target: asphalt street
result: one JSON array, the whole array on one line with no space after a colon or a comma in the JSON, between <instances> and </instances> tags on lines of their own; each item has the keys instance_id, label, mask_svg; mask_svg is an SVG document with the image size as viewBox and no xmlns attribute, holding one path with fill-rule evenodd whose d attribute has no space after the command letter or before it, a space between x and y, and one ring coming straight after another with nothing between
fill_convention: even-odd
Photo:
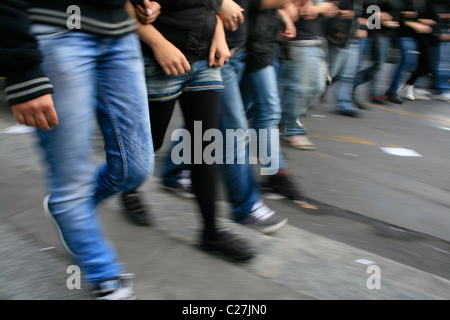
<instances>
[{"instance_id":1,"label":"asphalt street","mask_svg":"<svg viewBox=\"0 0 450 320\"><path fill-rule=\"evenodd\" d=\"M255 261L241 265L225 261L221 257L205 254L197 249L198 215L195 202L181 199L161 190L159 179L161 164L170 141L168 137L164 149L157 154L155 175L142 188L157 225L149 229L131 225L122 216L116 199L109 200L99 209L106 231L130 270L137 275L136 290L141 299L256 299L308 300L313 299L450 299L450 289L450 103L435 100L379 105L373 104L356 119L333 113L333 88L329 88L325 100L316 104L302 121L309 131L308 135L318 148L312 151L296 150L283 145L283 153L295 181L307 196L307 204L300 204L266 195L265 201L272 209L289 218L289 224L272 236L267 236L229 221L229 208L223 193L219 203L222 223L251 240L260 251ZM55 232L44 216L41 203L44 195L44 166L32 132L10 132L16 123L4 101L0 106L0 206L0 299L90 299L88 290L69 291L64 283L67 278L65 270L71 262L58 242ZM379 265L382 272L382 289L372 291L366 287L367 265ZM182 125L181 114L177 108L168 132ZM101 140L96 140L98 161L102 159Z\"/></svg>"}]
</instances>

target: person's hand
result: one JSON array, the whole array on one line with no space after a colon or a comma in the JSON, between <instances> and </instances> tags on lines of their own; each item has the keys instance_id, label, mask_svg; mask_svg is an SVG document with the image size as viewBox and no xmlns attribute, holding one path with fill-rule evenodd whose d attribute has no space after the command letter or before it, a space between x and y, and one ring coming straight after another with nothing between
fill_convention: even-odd
<instances>
[{"instance_id":1,"label":"person's hand","mask_svg":"<svg viewBox=\"0 0 450 320\"><path fill-rule=\"evenodd\" d=\"M398 28L400 26L398 22L396 21L382 20L381 23L384 27L391 28Z\"/></svg>"},{"instance_id":2,"label":"person's hand","mask_svg":"<svg viewBox=\"0 0 450 320\"><path fill-rule=\"evenodd\" d=\"M156 47L152 47L155 57L159 64L163 70L167 75L181 75L186 73L190 71L190 65L183 53L174 45L168 41L163 41Z\"/></svg>"},{"instance_id":3,"label":"person's hand","mask_svg":"<svg viewBox=\"0 0 450 320\"><path fill-rule=\"evenodd\" d=\"M353 19L355 15L353 10L340 10L339 13L339 18L345 20L349 20Z\"/></svg>"},{"instance_id":4,"label":"person's hand","mask_svg":"<svg viewBox=\"0 0 450 320\"><path fill-rule=\"evenodd\" d=\"M220 67L227 63L230 58L231 54L227 43L223 23L218 16L217 23L215 33L210 47L209 58L209 66Z\"/></svg>"},{"instance_id":5,"label":"person's hand","mask_svg":"<svg viewBox=\"0 0 450 320\"><path fill-rule=\"evenodd\" d=\"M367 30L358 29L355 36L357 37L355 38L367 38L368 34Z\"/></svg>"},{"instance_id":6,"label":"person's hand","mask_svg":"<svg viewBox=\"0 0 450 320\"><path fill-rule=\"evenodd\" d=\"M384 11L379 13L380 17L380 20L383 21L392 21L393 19L392 14L391 16L388 12L384 12Z\"/></svg>"},{"instance_id":7,"label":"person's hand","mask_svg":"<svg viewBox=\"0 0 450 320\"><path fill-rule=\"evenodd\" d=\"M141 5L136 5L135 8L136 13L136 17L140 23L144 24L148 24L152 23L156 20L159 15L161 11L161 7L159 3L155 1L144 0L141 7Z\"/></svg>"},{"instance_id":8,"label":"person's hand","mask_svg":"<svg viewBox=\"0 0 450 320\"><path fill-rule=\"evenodd\" d=\"M313 7L317 12L318 13L322 14L325 17L330 18L334 17L340 13L338 6L333 2L324 2L317 5L314 5Z\"/></svg>"},{"instance_id":9,"label":"person's hand","mask_svg":"<svg viewBox=\"0 0 450 320\"><path fill-rule=\"evenodd\" d=\"M283 8L278 10L280 17L281 17L284 28L284 29L280 34L283 39L288 40L294 38L295 38L297 32L296 27L288 11Z\"/></svg>"},{"instance_id":10,"label":"person's hand","mask_svg":"<svg viewBox=\"0 0 450 320\"><path fill-rule=\"evenodd\" d=\"M421 23L428 26L433 26L437 24L437 22L435 20L431 19L418 19L417 22Z\"/></svg>"},{"instance_id":11,"label":"person's hand","mask_svg":"<svg viewBox=\"0 0 450 320\"><path fill-rule=\"evenodd\" d=\"M25 102L13 105L12 110L13 114L18 122L25 125L45 130L50 130L54 127L58 125L58 121L57 114L54 107L52 97L50 93L45 95L41 96Z\"/></svg>"},{"instance_id":12,"label":"person's hand","mask_svg":"<svg viewBox=\"0 0 450 320\"><path fill-rule=\"evenodd\" d=\"M243 23L245 19L243 13L244 9L232 0L223 0L222 4L221 9L218 14L222 21L225 28L234 31L238 29L239 25Z\"/></svg>"},{"instance_id":13,"label":"person's hand","mask_svg":"<svg viewBox=\"0 0 450 320\"><path fill-rule=\"evenodd\" d=\"M417 33L426 34L432 33L433 30L432 27L425 25L421 23L416 23L412 24L412 27Z\"/></svg>"},{"instance_id":14,"label":"person's hand","mask_svg":"<svg viewBox=\"0 0 450 320\"><path fill-rule=\"evenodd\" d=\"M441 42L442 41L446 42L450 41L450 34L441 34L439 38Z\"/></svg>"},{"instance_id":15,"label":"person's hand","mask_svg":"<svg viewBox=\"0 0 450 320\"><path fill-rule=\"evenodd\" d=\"M414 19L418 16L418 12L414 11L403 11L401 12L404 18L409 19Z\"/></svg>"},{"instance_id":16,"label":"person's hand","mask_svg":"<svg viewBox=\"0 0 450 320\"><path fill-rule=\"evenodd\" d=\"M291 21L295 23L296 22L299 20L300 16L300 15L299 11L294 3L295 2L290 1L281 8L280 9L279 11L284 13L281 14L287 14Z\"/></svg>"},{"instance_id":17,"label":"person's hand","mask_svg":"<svg viewBox=\"0 0 450 320\"><path fill-rule=\"evenodd\" d=\"M417 33L422 33L427 34L432 33L433 30L432 27L418 23L414 29L415 29Z\"/></svg>"}]
</instances>

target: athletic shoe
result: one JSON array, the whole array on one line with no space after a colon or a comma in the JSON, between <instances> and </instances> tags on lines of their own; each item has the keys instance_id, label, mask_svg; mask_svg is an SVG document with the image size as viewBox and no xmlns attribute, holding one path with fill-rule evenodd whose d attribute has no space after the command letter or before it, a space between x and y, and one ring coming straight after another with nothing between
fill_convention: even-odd
<instances>
[{"instance_id":1,"label":"athletic shoe","mask_svg":"<svg viewBox=\"0 0 450 320\"><path fill-rule=\"evenodd\" d=\"M137 300L133 289L133 282L134 274L121 274L118 278L105 281L99 284L93 293L97 300Z\"/></svg>"},{"instance_id":2,"label":"athletic shoe","mask_svg":"<svg viewBox=\"0 0 450 320\"><path fill-rule=\"evenodd\" d=\"M129 220L138 225L143 226L152 226L151 218L146 207L141 199L140 193L136 190L130 190L132 191L122 193L120 196L123 207L123 213Z\"/></svg>"},{"instance_id":3,"label":"athletic shoe","mask_svg":"<svg viewBox=\"0 0 450 320\"><path fill-rule=\"evenodd\" d=\"M414 95L416 100L431 100L431 92L430 92L427 90L419 88L415 88L414 91Z\"/></svg>"},{"instance_id":4,"label":"athletic shoe","mask_svg":"<svg viewBox=\"0 0 450 320\"><path fill-rule=\"evenodd\" d=\"M371 99L371 102L377 104L381 105L385 105L388 100L388 98L386 97L377 96L373 96Z\"/></svg>"},{"instance_id":5,"label":"athletic shoe","mask_svg":"<svg viewBox=\"0 0 450 320\"><path fill-rule=\"evenodd\" d=\"M302 193L293 182L288 174L281 174L279 173L274 175L268 176L267 180L262 185L262 189L269 190L273 192L284 196L289 199L294 200L304 200L305 198Z\"/></svg>"},{"instance_id":6,"label":"athletic shoe","mask_svg":"<svg viewBox=\"0 0 450 320\"><path fill-rule=\"evenodd\" d=\"M398 104L402 104L403 102L403 100L398 94L388 90L388 91L385 92L385 96L387 97L389 101Z\"/></svg>"},{"instance_id":7,"label":"athletic shoe","mask_svg":"<svg viewBox=\"0 0 450 320\"><path fill-rule=\"evenodd\" d=\"M402 98L412 101L416 100L415 99L414 94L414 85L409 85L405 84L401 86L398 92L398 95Z\"/></svg>"},{"instance_id":8,"label":"athletic shoe","mask_svg":"<svg viewBox=\"0 0 450 320\"><path fill-rule=\"evenodd\" d=\"M253 228L262 232L262 233L269 234L274 232L278 230L285 225L288 221L288 219L280 216L268 207L260 200L255 206L251 213L242 224L245 226Z\"/></svg>"},{"instance_id":9,"label":"athletic shoe","mask_svg":"<svg viewBox=\"0 0 450 320\"><path fill-rule=\"evenodd\" d=\"M368 104L361 102L357 100L354 100L355 105L359 108L357 109L364 110L369 110L370 108L370 106Z\"/></svg>"},{"instance_id":10,"label":"athletic shoe","mask_svg":"<svg viewBox=\"0 0 450 320\"><path fill-rule=\"evenodd\" d=\"M433 98L437 100L448 102L450 103L450 93L444 93L442 94L434 95Z\"/></svg>"},{"instance_id":11,"label":"athletic shoe","mask_svg":"<svg viewBox=\"0 0 450 320\"><path fill-rule=\"evenodd\" d=\"M253 258L255 254L253 248L244 240L231 233L228 229L217 229L215 235L214 239L209 239L204 236L202 237L200 246L202 250L209 252L218 252L233 260L238 261L245 261Z\"/></svg>"},{"instance_id":12,"label":"athletic shoe","mask_svg":"<svg viewBox=\"0 0 450 320\"><path fill-rule=\"evenodd\" d=\"M293 136L288 136L282 137L282 141L294 148L302 150L312 150L316 149L315 145L304 135L291 135Z\"/></svg>"},{"instance_id":13,"label":"athletic shoe","mask_svg":"<svg viewBox=\"0 0 450 320\"><path fill-rule=\"evenodd\" d=\"M351 117L357 118L361 116L357 109L357 107L355 104L355 109L336 109L335 112L337 114L346 116Z\"/></svg>"}]
</instances>

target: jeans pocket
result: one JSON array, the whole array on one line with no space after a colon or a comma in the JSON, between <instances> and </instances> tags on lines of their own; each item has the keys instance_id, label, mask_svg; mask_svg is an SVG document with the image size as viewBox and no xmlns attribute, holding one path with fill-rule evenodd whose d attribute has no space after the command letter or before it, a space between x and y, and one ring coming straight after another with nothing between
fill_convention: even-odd
<instances>
[{"instance_id":1,"label":"jeans pocket","mask_svg":"<svg viewBox=\"0 0 450 320\"><path fill-rule=\"evenodd\" d=\"M43 24L33 24L31 27L31 31L37 40L55 39L63 37L66 34L70 31L69 29L62 27Z\"/></svg>"}]
</instances>

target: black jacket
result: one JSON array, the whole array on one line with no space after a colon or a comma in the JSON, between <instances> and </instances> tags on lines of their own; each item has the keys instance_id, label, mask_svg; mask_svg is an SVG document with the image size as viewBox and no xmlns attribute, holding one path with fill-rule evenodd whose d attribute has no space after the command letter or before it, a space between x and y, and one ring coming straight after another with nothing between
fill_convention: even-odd
<instances>
[{"instance_id":1,"label":"black jacket","mask_svg":"<svg viewBox=\"0 0 450 320\"><path fill-rule=\"evenodd\" d=\"M339 15L333 18L328 19L326 27L326 38L330 44L335 45L342 47L346 47L349 43L355 39L356 32L359 30L360 24L358 18L363 16L363 0L341 0L338 5L340 10L353 10L354 14L354 18L349 20L340 19Z\"/></svg>"},{"instance_id":2,"label":"black jacket","mask_svg":"<svg viewBox=\"0 0 450 320\"><path fill-rule=\"evenodd\" d=\"M263 68L269 65L273 65L275 57L276 42L278 39L278 35L281 29L281 20L278 13L278 9L270 9L256 12L255 14L249 16L249 29L246 50L247 48L246 63L246 71L249 72L255 71Z\"/></svg>"},{"instance_id":3,"label":"black jacket","mask_svg":"<svg viewBox=\"0 0 450 320\"><path fill-rule=\"evenodd\" d=\"M179 49L185 54L188 60L192 60L203 59L207 57L210 44L214 35L217 20L216 15L220 10L223 0L157 0L161 7L161 13L153 25L165 38ZM143 53L151 57L152 53L149 47L143 44Z\"/></svg>"},{"instance_id":4,"label":"black jacket","mask_svg":"<svg viewBox=\"0 0 450 320\"><path fill-rule=\"evenodd\" d=\"M80 31L109 36L119 36L134 31L136 27L134 21L129 16L124 9L125 0L1 0L0 5L0 76L6 77L6 91L9 104L14 104L30 100L48 93L53 93L53 88L49 80L41 68L42 54L38 49L36 40L30 32L30 24L35 23L43 23L67 27L67 19L73 12L67 10L69 6L76 5L80 8L81 18L81 27Z\"/></svg>"}]
</instances>

